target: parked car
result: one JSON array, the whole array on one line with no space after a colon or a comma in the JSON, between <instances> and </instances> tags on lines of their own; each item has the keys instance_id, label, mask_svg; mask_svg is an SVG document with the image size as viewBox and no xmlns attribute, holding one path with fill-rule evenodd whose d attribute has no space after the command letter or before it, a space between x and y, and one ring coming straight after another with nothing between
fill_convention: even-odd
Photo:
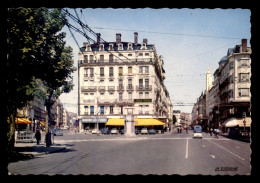
<instances>
[{"instance_id":1,"label":"parked car","mask_svg":"<svg viewBox=\"0 0 260 183\"><path fill-rule=\"evenodd\" d=\"M202 127L199 125L195 125L193 128L194 131L193 138L201 138L202 140Z\"/></svg>"},{"instance_id":2,"label":"parked car","mask_svg":"<svg viewBox=\"0 0 260 183\"><path fill-rule=\"evenodd\" d=\"M92 134L97 134L98 132L98 130L97 129L93 129L92 132Z\"/></svg>"},{"instance_id":3,"label":"parked car","mask_svg":"<svg viewBox=\"0 0 260 183\"><path fill-rule=\"evenodd\" d=\"M110 134L110 130L107 128L103 128L101 132L103 134Z\"/></svg>"},{"instance_id":4,"label":"parked car","mask_svg":"<svg viewBox=\"0 0 260 183\"><path fill-rule=\"evenodd\" d=\"M148 132L147 128L142 128L141 133L142 134L148 134Z\"/></svg>"},{"instance_id":5,"label":"parked car","mask_svg":"<svg viewBox=\"0 0 260 183\"><path fill-rule=\"evenodd\" d=\"M111 130L111 134L118 134L118 130L116 128L112 128Z\"/></svg>"},{"instance_id":6,"label":"parked car","mask_svg":"<svg viewBox=\"0 0 260 183\"><path fill-rule=\"evenodd\" d=\"M121 129L120 132L120 134L124 134L124 129Z\"/></svg>"},{"instance_id":7,"label":"parked car","mask_svg":"<svg viewBox=\"0 0 260 183\"><path fill-rule=\"evenodd\" d=\"M156 131L154 129L150 129L149 132L149 134L156 134Z\"/></svg>"},{"instance_id":8,"label":"parked car","mask_svg":"<svg viewBox=\"0 0 260 183\"><path fill-rule=\"evenodd\" d=\"M61 129L57 128L56 130L55 128L54 135L55 136L63 136L63 131Z\"/></svg>"}]
</instances>

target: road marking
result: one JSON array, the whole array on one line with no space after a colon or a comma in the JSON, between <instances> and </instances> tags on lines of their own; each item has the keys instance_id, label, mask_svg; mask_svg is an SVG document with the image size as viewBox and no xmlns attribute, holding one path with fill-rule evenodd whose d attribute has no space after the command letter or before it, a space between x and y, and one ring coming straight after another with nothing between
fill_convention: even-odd
<instances>
[{"instance_id":1,"label":"road marking","mask_svg":"<svg viewBox=\"0 0 260 183\"><path fill-rule=\"evenodd\" d=\"M203 148L205 148L205 145L203 145Z\"/></svg>"},{"instance_id":2,"label":"road marking","mask_svg":"<svg viewBox=\"0 0 260 183\"><path fill-rule=\"evenodd\" d=\"M188 139L187 137L186 150L186 154L185 158L188 158Z\"/></svg>"},{"instance_id":3,"label":"road marking","mask_svg":"<svg viewBox=\"0 0 260 183\"><path fill-rule=\"evenodd\" d=\"M235 146L237 148L241 148L239 146Z\"/></svg>"},{"instance_id":4,"label":"road marking","mask_svg":"<svg viewBox=\"0 0 260 183\"><path fill-rule=\"evenodd\" d=\"M210 142L225 150L226 151L239 158L242 160L246 160L245 159L234 153L225 148L214 142L207 140Z\"/></svg>"}]
</instances>

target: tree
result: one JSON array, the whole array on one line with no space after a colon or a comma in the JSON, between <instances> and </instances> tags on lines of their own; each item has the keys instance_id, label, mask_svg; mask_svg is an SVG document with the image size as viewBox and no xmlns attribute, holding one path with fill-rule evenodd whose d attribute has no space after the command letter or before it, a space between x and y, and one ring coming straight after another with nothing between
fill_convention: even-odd
<instances>
[{"instance_id":1,"label":"tree","mask_svg":"<svg viewBox=\"0 0 260 183\"><path fill-rule=\"evenodd\" d=\"M6 92L7 114L4 118L10 117L10 125L8 147L9 147L8 152L10 152L14 145L14 128L17 109L24 107L27 103L33 99L34 95L34 84L35 79L41 79L42 81L49 82L50 78L61 82L65 76L69 75L71 70L69 69L63 72L58 72L59 68L63 68L70 67L70 64L66 64L59 60L69 55L63 54L65 42L63 39L66 37L65 33L60 32L66 21L65 16L57 9L50 10L47 12L45 8L40 8L36 9L32 8L9 8L7 12L7 60L6 69L7 73ZM3 127L8 130L6 123ZM68 85L64 80L63 84ZM52 88L57 85L54 84Z\"/></svg>"},{"instance_id":2,"label":"tree","mask_svg":"<svg viewBox=\"0 0 260 183\"><path fill-rule=\"evenodd\" d=\"M52 123L51 111L51 107L62 93L69 93L72 89L73 88L72 79L71 73L75 71L76 69L73 65L72 52L72 48L68 46L69 47L65 47L59 58L55 56L57 64L50 67L49 66L49 70L52 73L50 77L45 77L43 81L39 81L35 83L35 87L36 95L45 101L45 105L47 110L46 121L46 145L48 148L51 144L50 127L51 121Z\"/></svg>"}]
</instances>

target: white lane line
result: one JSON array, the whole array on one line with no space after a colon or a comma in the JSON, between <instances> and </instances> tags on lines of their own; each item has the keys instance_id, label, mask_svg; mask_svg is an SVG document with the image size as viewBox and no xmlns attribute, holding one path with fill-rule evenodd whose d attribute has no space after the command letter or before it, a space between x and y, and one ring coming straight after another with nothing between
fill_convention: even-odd
<instances>
[{"instance_id":1,"label":"white lane line","mask_svg":"<svg viewBox=\"0 0 260 183\"><path fill-rule=\"evenodd\" d=\"M188 158L188 139L187 137L186 150L186 154L185 158Z\"/></svg>"},{"instance_id":2,"label":"white lane line","mask_svg":"<svg viewBox=\"0 0 260 183\"><path fill-rule=\"evenodd\" d=\"M245 159L234 153L230 151L222 146L221 146L218 144L214 142L207 140L210 142L225 150L226 151L239 158L242 160L246 160Z\"/></svg>"},{"instance_id":3,"label":"white lane line","mask_svg":"<svg viewBox=\"0 0 260 183\"><path fill-rule=\"evenodd\" d=\"M213 155L209 155L214 159L215 159L215 156Z\"/></svg>"}]
</instances>

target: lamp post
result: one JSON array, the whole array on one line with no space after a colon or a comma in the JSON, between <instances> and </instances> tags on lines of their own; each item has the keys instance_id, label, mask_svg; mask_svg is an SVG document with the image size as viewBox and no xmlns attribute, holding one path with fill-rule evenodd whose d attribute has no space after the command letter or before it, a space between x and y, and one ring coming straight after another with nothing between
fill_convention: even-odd
<instances>
[{"instance_id":1,"label":"lamp post","mask_svg":"<svg viewBox=\"0 0 260 183\"><path fill-rule=\"evenodd\" d=\"M244 131L244 135L245 137L245 133L246 119L246 112L243 112L242 117L243 117Z\"/></svg>"}]
</instances>

